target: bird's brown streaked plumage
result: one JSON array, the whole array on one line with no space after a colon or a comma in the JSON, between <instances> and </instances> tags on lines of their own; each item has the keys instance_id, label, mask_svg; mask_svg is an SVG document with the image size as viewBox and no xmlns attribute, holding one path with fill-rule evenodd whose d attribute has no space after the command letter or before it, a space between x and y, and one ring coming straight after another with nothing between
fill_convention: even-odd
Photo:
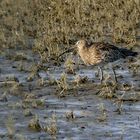
<instances>
[{"instance_id":1,"label":"bird's brown streaked plumage","mask_svg":"<svg viewBox=\"0 0 140 140\"><path fill-rule=\"evenodd\" d=\"M102 65L103 67L103 64L115 61L121 58L126 58L128 56L136 56L137 54L137 52L133 52L130 50L123 48L119 48L115 46L108 43L98 43L89 44L84 40L80 40L76 43L75 47L76 46L78 53L85 64L90 65L94 65L98 64L98 68L101 72L101 75L100 80L102 84L103 78L103 71L101 67L99 66ZM117 82L117 79L115 70L112 68L114 75L115 82Z\"/></svg>"},{"instance_id":2,"label":"bird's brown streaked plumage","mask_svg":"<svg viewBox=\"0 0 140 140\"><path fill-rule=\"evenodd\" d=\"M85 64L89 65L93 65L101 63L107 63L115 61L121 58L126 58L128 56L134 56L138 54L135 52L131 52L133 51L123 48L119 48L115 46L108 43L94 43L89 45L85 40L79 40L76 44L77 50L78 48L78 53L83 61L84 61Z\"/></svg>"}]
</instances>

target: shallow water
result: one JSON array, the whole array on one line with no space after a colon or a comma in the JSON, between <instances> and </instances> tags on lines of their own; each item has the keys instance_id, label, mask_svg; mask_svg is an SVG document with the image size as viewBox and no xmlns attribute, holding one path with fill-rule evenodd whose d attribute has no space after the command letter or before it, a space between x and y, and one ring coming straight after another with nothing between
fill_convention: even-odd
<instances>
[{"instance_id":1,"label":"shallow water","mask_svg":"<svg viewBox=\"0 0 140 140\"><path fill-rule=\"evenodd\" d=\"M31 73L30 68L33 62L28 60L23 60L22 64L26 70L19 70L18 67L21 63L20 61L16 61L10 60L3 55L0 58L1 63L0 64L0 139L7 140L9 132L7 128L12 128L9 123L6 122L11 115L14 121L13 125L14 131L14 139L18 140L21 136L28 140L44 140L54 138L47 132L42 131L40 132L34 131L28 128L28 125L33 116L38 115L41 126L47 126L49 122L51 117L55 114L56 118L56 122L57 132L55 136L57 139L88 140L86 139L93 140L93 139L100 140L104 139L109 140L116 140L120 139L129 140L140 140L140 83L140 79L137 77L140 77L140 71L139 67L136 73L128 67L134 64L140 65L139 63L140 59L138 58L133 62L129 62L126 60L113 63L117 75L118 83L119 87L124 86L124 90L123 88L118 88L115 94L124 99L121 108L121 112L117 111L119 107L118 107L116 98L107 99L100 96L98 93L101 89L99 78L97 75L98 71L97 67L89 67L81 65L75 70L75 74L67 74L67 82L71 90L66 91L65 97L60 97L58 96L61 91L57 85L49 85L50 79L59 80L61 76L65 71L65 68L62 63L61 66L55 66L48 64L49 66L47 71L39 71L39 77L45 80L46 84L42 86L37 83L39 78L35 77L31 82L27 80ZM103 68L103 70L105 79L104 82L109 82L114 80L112 71L110 69L109 64ZM87 77L88 80L84 83L74 84L74 80L77 75L81 77ZM65 114L73 112L74 118L72 119L68 119ZM39 100L43 100L43 105L36 105L32 103ZM27 116L23 113L27 110L25 109L30 109L32 115ZM15 86L18 83L23 85L19 88ZM29 51L26 56L33 56ZM24 103L28 97L29 96L29 102ZM16 82L15 77L20 82ZM134 98L138 100L130 100ZM29 90L30 85L31 89Z\"/></svg>"}]
</instances>

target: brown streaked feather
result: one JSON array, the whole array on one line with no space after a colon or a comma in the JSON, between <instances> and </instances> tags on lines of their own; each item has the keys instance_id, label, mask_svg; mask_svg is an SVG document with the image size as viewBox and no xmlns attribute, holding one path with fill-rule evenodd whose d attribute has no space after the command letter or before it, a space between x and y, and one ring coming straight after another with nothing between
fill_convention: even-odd
<instances>
[{"instance_id":1,"label":"brown streaked feather","mask_svg":"<svg viewBox=\"0 0 140 140\"><path fill-rule=\"evenodd\" d=\"M82 40L81 40L77 42L76 45L78 49L78 53L81 57L81 58L84 62L86 64L95 65L93 64L103 63L107 63L115 61L121 58L124 58L128 56L134 56L138 53L134 52L130 51L132 50L128 50L123 48L119 48L111 44L107 43L101 43L97 42L89 45L86 41Z\"/></svg>"},{"instance_id":2,"label":"brown streaked feather","mask_svg":"<svg viewBox=\"0 0 140 140\"><path fill-rule=\"evenodd\" d=\"M125 55L121 50L121 49L111 44L107 43L97 43L93 44L93 45L100 54L101 55L104 62L112 62L117 60L121 58L125 58L126 56Z\"/></svg>"}]
</instances>

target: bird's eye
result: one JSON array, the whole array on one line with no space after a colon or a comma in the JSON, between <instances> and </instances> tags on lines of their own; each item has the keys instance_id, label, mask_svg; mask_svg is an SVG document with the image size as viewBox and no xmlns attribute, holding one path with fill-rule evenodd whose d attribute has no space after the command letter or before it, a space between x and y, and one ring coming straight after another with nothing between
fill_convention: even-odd
<instances>
[{"instance_id":1,"label":"bird's eye","mask_svg":"<svg viewBox=\"0 0 140 140\"><path fill-rule=\"evenodd\" d=\"M80 42L79 40L76 44L76 45L80 44Z\"/></svg>"}]
</instances>

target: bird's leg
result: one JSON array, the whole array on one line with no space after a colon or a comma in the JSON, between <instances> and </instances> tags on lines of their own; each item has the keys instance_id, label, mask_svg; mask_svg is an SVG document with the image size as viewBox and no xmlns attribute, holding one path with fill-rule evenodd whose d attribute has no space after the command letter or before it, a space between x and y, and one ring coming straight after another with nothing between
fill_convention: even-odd
<instances>
[{"instance_id":1,"label":"bird's leg","mask_svg":"<svg viewBox=\"0 0 140 140\"><path fill-rule=\"evenodd\" d=\"M115 83L119 82L117 80L115 69L112 67L112 64L110 64L110 67L113 72Z\"/></svg>"},{"instance_id":2,"label":"bird's leg","mask_svg":"<svg viewBox=\"0 0 140 140\"><path fill-rule=\"evenodd\" d=\"M103 71L101 67L99 65L98 70L99 72L100 70L100 81L102 84L103 80Z\"/></svg>"},{"instance_id":3,"label":"bird's leg","mask_svg":"<svg viewBox=\"0 0 140 140\"><path fill-rule=\"evenodd\" d=\"M96 77L99 77L100 73L100 69L98 65L98 70L96 74Z\"/></svg>"},{"instance_id":4,"label":"bird's leg","mask_svg":"<svg viewBox=\"0 0 140 140\"><path fill-rule=\"evenodd\" d=\"M119 82L117 80L116 73L114 68L112 68L112 69L114 75L115 83Z\"/></svg>"}]
</instances>

